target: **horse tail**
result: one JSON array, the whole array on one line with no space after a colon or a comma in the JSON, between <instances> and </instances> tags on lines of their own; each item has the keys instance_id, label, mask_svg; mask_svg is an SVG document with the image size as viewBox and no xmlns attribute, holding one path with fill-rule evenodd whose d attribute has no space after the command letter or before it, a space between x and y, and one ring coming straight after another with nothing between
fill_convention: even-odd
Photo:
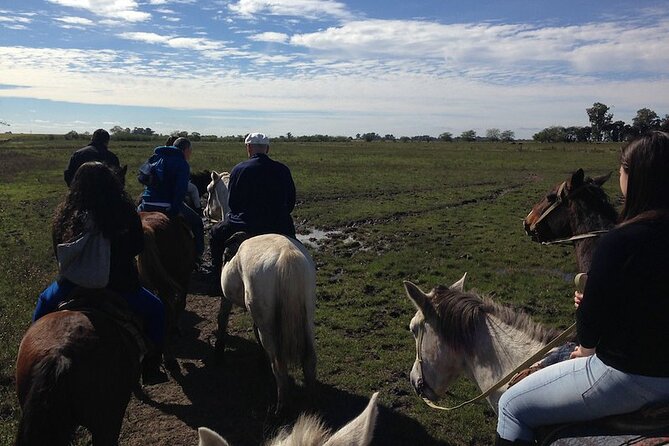
<instances>
[{"instance_id":1,"label":"horse tail","mask_svg":"<svg viewBox=\"0 0 669 446\"><path fill-rule=\"evenodd\" d=\"M276 309L278 343L278 349L287 364L300 365L308 352L307 348L313 348L313 317L315 300L313 294L314 285L309 273L308 263L303 254L296 250L290 250L281 254L277 266L277 279L276 288L277 292Z\"/></svg>"},{"instance_id":2,"label":"horse tail","mask_svg":"<svg viewBox=\"0 0 669 446\"><path fill-rule=\"evenodd\" d=\"M59 352L52 353L40 360L35 367L32 376L32 380L22 408L22 414L19 424L16 441L16 446L25 446L51 444L56 445L68 445L75 428L71 419L72 415L67 403L68 399L68 374L72 364L71 359Z\"/></svg>"},{"instance_id":3,"label":"horse tail","mask_svg":"<svg viewBox=\"0 0 669 446\"><path fill-rule=\"evenodd\" d=\"M158 246L156 240L156 235L154 229L150 227L144 226L144 248L138 257L138 268L140 276L144 281L150 283L150 288L154 288L157 292L161 300L169 299L169 302L163 302L173 307L176 303L177 296L181 295L184 290L170 275L163 264Z\"/></svg>"}]
</instances>

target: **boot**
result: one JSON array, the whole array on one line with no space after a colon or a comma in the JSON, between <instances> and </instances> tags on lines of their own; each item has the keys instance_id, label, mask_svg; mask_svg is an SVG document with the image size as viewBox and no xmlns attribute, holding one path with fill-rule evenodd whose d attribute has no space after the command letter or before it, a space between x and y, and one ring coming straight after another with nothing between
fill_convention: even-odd
<instances>
[{"instance_id":1,"label":"boot","mask_svg":"<svg viewBox=\"0 0 669 446\"><path fill-rule=\"evenodd\" d=\"M536 443L533 441L529 442L524 440L516 440L512 441L504 439L499 436L499 434L496 434L495 442L494 445L497 446L534 446Z\"/></svg>"},{"instance_id":2,"label":"boot","mask_svg":"<svg viewBox=\"0 0 669 446\"><path fill-rule=\"evenodd\" d=\"M162 371L161 367L162 359L162 354L153 352L146 355L142 363L142 383L145 385L152 385L167 382L168 378L166 373Z\"/></svg>"}]
</instances>

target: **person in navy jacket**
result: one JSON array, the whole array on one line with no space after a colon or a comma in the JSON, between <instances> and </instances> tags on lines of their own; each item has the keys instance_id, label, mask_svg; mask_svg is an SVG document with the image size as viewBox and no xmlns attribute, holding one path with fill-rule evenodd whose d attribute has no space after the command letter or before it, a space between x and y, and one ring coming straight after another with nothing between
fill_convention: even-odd
<instances>
[{"instance_id":1,"label":"person in navy jacket","mask_svg":"<svg viewBox=\"0 0 669 446\"><path fill-rule=\"evenodd\" d=\"M268 137L261 133L250 133L245 139L248 159L236 165L231 172L228 186L229 190L228 204L230 210L225 220L215 225L211 231L211 247L212 263L216 271L220 271L223 261L224 242L236 232L243 231L253 235L275 233L295 238L295 229L291 213L295 207L296 193L295 187L289 167L268 157L270 146Z\"/></svg>"}]
</instances>

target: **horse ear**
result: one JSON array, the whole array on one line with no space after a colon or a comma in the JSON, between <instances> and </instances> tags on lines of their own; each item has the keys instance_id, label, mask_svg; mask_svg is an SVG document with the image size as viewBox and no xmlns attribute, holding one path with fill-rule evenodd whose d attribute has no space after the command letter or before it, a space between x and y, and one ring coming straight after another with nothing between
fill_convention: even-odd
<instances>
[{"instance_id":1,"label":"horse ear","mask_svg":"<svg viewBox=\"0 0 669 446\"><path fill-rule=\"evenodd\" d=\"M366 408L361 414L338 431L322 446L365 446L370 444L372 440L375 425L378 414L377 400L378 396L378 391L372 395Z\"/></svg>"},{"instance_id":2,"label":"horse ear","mask_svg":"<svg viewBox=\"0 0 669 446\"><path fill-rule=\"evenodd\" d=\"M578 170L573 173L571 177L567 182L567 188L568 190L572 190L582 185L584 181L584 173L583 169L579 168Z\"/></svg>"},{"instance_id":3,"label":"horse ear","mask_svg":"<svg viewBox=\"0 0 669 446\"><path fill-rule=\"evenodd\" d=\"M431 303L428 296L414 284L408 281L403 281L407 295L412 302L413 302L417 309L425 314L426 313L426 309L431 308Z\"/></svg>"},{"instance_id":4,"label":"horse ear","mask_svg":"<svg viewBox=\"0 0 669 446\"><path fill-rule=\"evenodd\" d=\"M216 171L212 171L211 174L211 180L213 181L217 181L220 177L220 176Z\"/></svg>"},{"instance_id":5,"label":"horse ear","mask_svg":"<svg viewBox=\"0 0 669 446\"><path fill-rule=\"evenodd\" d=\"M457 291L464 292L464 284L467 273L465 272L461 278L456 282L452 284L449 288Z\"/></svg>"},{"instance_id":6,"label":"horse ear","mask_svg":"<svg viewBox=\"0 0 669 446\"><path fill-rule=\"evenodd\" d=\"M198 446L230 446L228 442L215 432L205 427L199 427L198 430L199 441Z\"/></svg>"},{"instance_id":7,"label":"horse ear","mask_svg":"<svg viewBox=\"0 0 669 446\"><path fill-rule=\"evenodd\" d=\"M607 174L593 178L593 182L597 185L601 187L604 183L609 180L612 174L612 171Z\"/></svg>"}]
</instances>

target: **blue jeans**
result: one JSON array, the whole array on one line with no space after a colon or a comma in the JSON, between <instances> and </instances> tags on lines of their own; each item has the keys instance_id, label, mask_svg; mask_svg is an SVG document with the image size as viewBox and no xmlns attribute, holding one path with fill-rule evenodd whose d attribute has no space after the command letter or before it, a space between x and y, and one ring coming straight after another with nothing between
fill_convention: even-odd
<instances>
[{"instance_id":1,"label":"blue jeans","mask_svg":"<svg viewBox=\"0 0 669 446\"><path fill-rule=\"evenodd\" d=\"M193 232L197 257L199 258L203 255L205 247L204 244L204 225L201 217L192 209L182 202L179 212L187 223ZM154 206L141 202L138 206L137 211L139 212L143 211L150 212L162 212L168 215L174 214L166 208L158 206Z\"/></svg>"},{"instance_id":2,"label":"blue jeans","mask_svg":"<svg viewBox=\"0 0 669 446\"><path fill-rule=\"evenodd\" d=\"M578 358L557 363L540 370L528 376L504 393L499 402L497 432L501 438L512 441L519 440L530 441L534 440L534 429L541 426L570 422L593 420L607 416L632 412L652 403L669 401L669 378L650 377L625 373L608 366L594 355L586 358Z\"/></svg>"},{"instance_id":3,"label":"blue jeans","mask_svg":"<svg viewBox=\"0 0 669 446\"><path fill-rule=\"evenodd\" d=\"M133 292L120 293L127 303L130 309L142 320L146 334L158 349L162 350L164 337L165 323L165 314L163 302L150 292L141 286L137 291ZM69 295L76 285L64 278L54 282L39 295L37 305L33 317L33 322L45 315L56 310L59 304L66 300Z\"/></svg>"}]
</instances>

